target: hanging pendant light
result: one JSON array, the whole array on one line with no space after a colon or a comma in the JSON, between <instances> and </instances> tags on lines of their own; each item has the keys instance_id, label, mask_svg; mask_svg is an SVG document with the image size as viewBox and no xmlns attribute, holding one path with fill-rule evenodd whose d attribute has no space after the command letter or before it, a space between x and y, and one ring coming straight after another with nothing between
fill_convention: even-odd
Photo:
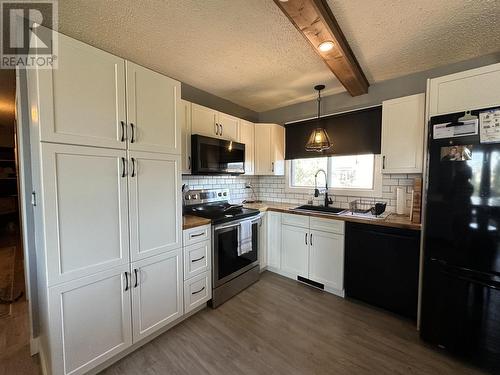
<instances>
[{"instance_id":1,"label":"hanging pendant light","mask_svg":"<svg viewBox=\"0 0 500 375\"><path fill-rule=\"evenodd\" d=\"M331 149L332 145L327 132L323 127L319 127L313 130L305 147L306 151L318 152L322 152ZM318 124L320 124L320 110L321 96L321 92L325 87L325 85L318 85L313 88L318 91Z\"/></svg>"}]
</instances>

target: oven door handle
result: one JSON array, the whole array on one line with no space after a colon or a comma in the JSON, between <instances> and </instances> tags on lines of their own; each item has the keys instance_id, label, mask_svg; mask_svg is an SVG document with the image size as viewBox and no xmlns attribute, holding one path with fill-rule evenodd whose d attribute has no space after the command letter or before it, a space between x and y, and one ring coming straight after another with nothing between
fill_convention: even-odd
<instances>
[{"instance_id":1,"label":"oven door handle","mask_svg":"<svg viewBox=\"0 0 500 375\"><path fill-rule=\"evenodd\" d=\"M237 222L232 224L226 225L216 226L214 227L214 231L215 231L232 228L240 226L241 222L246 220L241 220ZM258 223L262 221L262 216L264 215L259 214L256 219L251 222L252 225Z\"/></svg>"},{"instance_id":2,"label":"oven door handle","mask_svg":"<svg viewBox=\"0 0 500 375\"><path fill-rule=\"evenodd\" d=\"M217 227L214 228L214 232L215 231L226 229L232 228L240 226L240 222L230 225L223 226Z\"/></svg>"}]
</instances>

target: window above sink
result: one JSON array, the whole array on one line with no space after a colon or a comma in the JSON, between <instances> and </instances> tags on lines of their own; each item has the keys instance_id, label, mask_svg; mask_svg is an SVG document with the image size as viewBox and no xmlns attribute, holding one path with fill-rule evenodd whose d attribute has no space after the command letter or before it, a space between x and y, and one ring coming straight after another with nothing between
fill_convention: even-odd
<instances>
[{"instance_id":1,"label":"window above sink","mask_svg":"<svg viewBox=\"0 0 500 375\"><path fill-rule=\"evenodd\" d=\"M318 169L323 169L327 172L328 178L329 192L334 195L361 196L367 197L372 196L380 196L382 188L382 179L380 155L368 154L363 155L358 155L338 156L298 159L287 161L287 183L286 188L287 192L306 193L312 192L314 188L314 175ZM325 179L322 173L318 177L318 187L321 188L325 186Z\"/></svg>"}]
</instances>

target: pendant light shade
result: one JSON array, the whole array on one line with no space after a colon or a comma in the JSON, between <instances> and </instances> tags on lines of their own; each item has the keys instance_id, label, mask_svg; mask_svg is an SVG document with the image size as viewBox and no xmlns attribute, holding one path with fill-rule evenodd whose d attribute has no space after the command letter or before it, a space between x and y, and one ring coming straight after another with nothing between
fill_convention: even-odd
<instances>
[{"instance_id":1,"label":"pendant light shade","mask_svg":"<svg viewBox=\"0 0 500 375\"><path fill-rule=\"evenodd\" d=\"M324 128L319 127L312 131L312 132L305 147L306 151L317 152L322 152L330 149L332 146L330 139L327 132ZM313 88L318 91L318 125L320 121L320 111L321 95L321 91L326 87L323 85L318 85Z\"/></svg>"},{"instance_id":2,"label":"pendant light shade","mask_svg":"<svg viewBox=\"0 0 500 375\"><path fill-rule=\"evenodd\" d=\"M321 152L329 149L332 147L331 142L327 133L324 128L316 128L311 134L307 143L305 147L306 151L310 151Z\"/></svg>"}]
</instances>

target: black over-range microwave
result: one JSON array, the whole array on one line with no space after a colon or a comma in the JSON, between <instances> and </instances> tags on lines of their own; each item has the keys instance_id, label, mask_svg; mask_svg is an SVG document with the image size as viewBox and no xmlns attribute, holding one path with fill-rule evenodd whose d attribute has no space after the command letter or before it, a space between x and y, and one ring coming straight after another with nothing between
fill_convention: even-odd
<instances>
[{"instance_id":1,"label":"black over-range microwave","mask_svg":"<svg viewBox=\"0 0 500 375\"><path fill-rule=\"evenodd\" d=\"M245 145L241 143L219 139L197 135L191 135L192 161L192 174L204 175L207 174L231 174L235 175L244 173L245 149Z\"/></svg>"}]
</instances>

